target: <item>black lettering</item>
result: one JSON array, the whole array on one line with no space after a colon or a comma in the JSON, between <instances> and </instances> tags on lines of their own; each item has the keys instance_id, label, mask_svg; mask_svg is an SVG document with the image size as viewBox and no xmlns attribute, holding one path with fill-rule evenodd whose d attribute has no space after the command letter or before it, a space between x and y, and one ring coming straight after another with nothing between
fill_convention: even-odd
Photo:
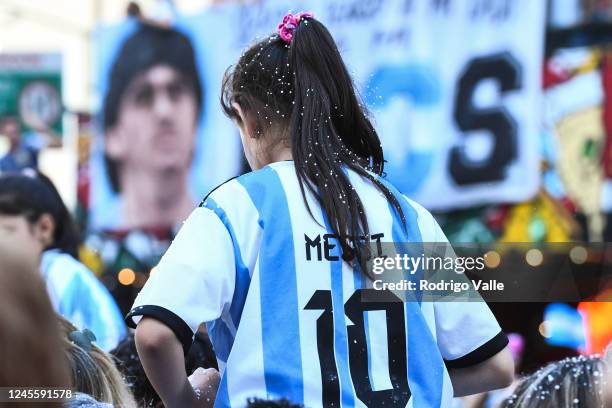
<instances>
[{"instance_id":1,"label":"black lettering","mask_svg":"<svg viewBox=\"0 0 612 408\"><path fill-rule=\"evenodd\" d=\"M317 247L317 260L320 261L322 260L321 238L319 234L314 240L313 240L309 238L305 233L304 235L305 239L306 259L310 261L311 259L311 248Z\"/></svg>"},{"instance_id":2,"label":"black lettering","mask_svg":"<svg viewBox=\"0 0 612 408\"><path fill-rule=\"evenodd\" d=\"M375 242L376 242L376 244L377 252L376 257L380 257L383 256L382 245L381 240L384 236L384 233L379 233L371 236L371 240Z\"/></svg>"},{"instance_id":3,"label":"black lettering","mask_svg":"<svg viewBox=\"0 0 612 408\"><path fill-rule=\"evenodd\" d=\"M310 261L313 258L312 249L316 247L317 255L317 260L321 261L323 258L328 261L338 261L340 258L340 254L332 250L338 247L337 243L332 242L332 240L337 240L337 236L333 234L323 234L323 243L319 234L314 238L310 238L308 235L304 234L305 243L306 260ZM370 236L370 244L375 241L376 245L376 257L382 256L383 251L381 239L384 237L384 233L378 233ZM352 260L355 256L354 250L349 248L349 252L347 256L343 256L343 259L347 261ZM364 236L359 236L361 242L357 244L363 246L363 244L367 238ZM370 250L367 260L372 259L371 252L371 248L365 248Z\"/></svg>"},{"instance_id":4,"label":"black lettering","mask_svg":"<svg viewBox=\"0 0 612 408\"><path fill-rule=\"evenodd\" d=\"M331 261L335 261L339 260L339 256L335 255L331 255L331 250L337 246L336 244L331 244L330 242L330 238L335 239L336 238L334 234L325 234L323 237L324 241L323 245L324 249L324 256L326 260Z\"/></svg>"}]
</instances>

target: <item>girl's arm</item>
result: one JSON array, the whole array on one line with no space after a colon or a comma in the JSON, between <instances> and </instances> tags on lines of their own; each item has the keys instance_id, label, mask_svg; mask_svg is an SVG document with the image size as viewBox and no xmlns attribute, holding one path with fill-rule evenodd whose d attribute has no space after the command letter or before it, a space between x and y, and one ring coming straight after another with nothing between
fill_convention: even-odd
<instances>
[{"instance_id":1,"label":"girl's arm","mask_svg":"<svg viewBox=\"0 0 612 408\"><path fill-rule=\"evenodd\" d=\"M192 407L201 406L196 394L187 377L185 369L183 349L180 342L172 330L162 323L154 319L144 316L138 324L135 333L135 343L145 372L151 383L167 408L180 407Z\"/></svg>"},{"instance_id":2,"label":"girl's arm","mask_svg":"<svg viewBox=\"0 0 612 408\"><path fill-rule=\"evenodd\" d=\"M507 347L497 354L481 363L471 367L455 369L449 369L449 372L454 390L454 396L458 397L485 392L500 388L504 388L512 384L514 377L514 363L511 353Z\"/></svg>"}]
</instances>

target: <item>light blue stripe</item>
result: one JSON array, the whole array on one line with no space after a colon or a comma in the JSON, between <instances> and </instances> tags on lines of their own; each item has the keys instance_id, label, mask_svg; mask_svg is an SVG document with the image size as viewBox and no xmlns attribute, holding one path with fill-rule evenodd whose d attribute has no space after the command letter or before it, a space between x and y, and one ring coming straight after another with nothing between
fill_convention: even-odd
<instances>
[{"instance_id":1,"label":"light blue stripe","mask_svg":"<svg viewBox=\"0 0 612 408\"><path fill-rule=\"evenodd\" d=\"M341 257L340 260L330 262L332 295L334 326L334 343L336 362L341 389L341 403L342 407L353 407L355 404L355 399L350 371L348 353L347 326L344 311L343 284L342 277L342 270L343 262ZM326 217L325 216L326 227L331 231ZM335 238L334 241L339 249L341 247Z\"/></svg>"},{"instance_id":2,"label":"light blue stripe","mask_svg":"<svg viewBox=\"0 0 612 408\"><path fill-rule=\"evenodd\" d=\"M393 219L392 230L392 236L396 251L398 254L418 257L423 253L422 238L418 222L418 213L395 187L382 178L379 178L395 197L399 203L403 213L406 222L404 228L400 216L393 205L389 201L388 207ZM418 281L423 277L423 272L421 268L413 274L408 273L403 277L408 280ZM420 303L422 296L420 289L416 289L414 293L417 301Z\"/></svg>"},{"instance_id":3,"label":"light blue stripe","mask_svg":"<svg viewBox=\"0 0 612 408\"><path fill-rule=\"evenodd\" d=\"M207 331L217 358L227 362L234 341L234 337L231 333L225 322L220 319L217 319L212 322L206 323Z\"/></svg>"},{"instance_id":4,"label":"light blue stripe","mask_svg":"<svg viewBox=\"0 0 612 408\"><path fill-rule=\"evenodd\" d=\"M372 345L370 337L368 313L364 313L364 327L366 339L366 344L368 348L369 352L367 353L368 365L368 375L371 382L373 378L372 373ZM362 272L358 262L353 261L354 281L355 289L367 289L367 280Z\"/></svg>"},{"instance_id":5,"label":"light blue stripe","mask_svg":"<svg viewBox=\"0 0 612 408\"><path fill-rule=\"evenodd\" d=\"M96 336L98 345L105 350L111 350L126 335L126 329L121 314L114 300L106 288L90 271L77 269L71 274L72 276L64 290L59 296L58 313L72 321L79 320L83 327L91 330ZM78 268L83 267L79 262L70 258L74 265L69 265ZM116 330L116 337L112 332Z\"/></svg>"},{"instance_id":6,"label":"light blue stripe","mask_svg":"<svg viewBox=\"0 0 612 408\"><path fill-rule=\"evenodd\" d=\"M407 358L409 385L412 395L413 407L440 407L442 402L444 369L444 364L435 340L424 318L419 302L409 301L404 304L407 330ZM422 239L418 224L418 213L399 192L398 190L384 179L380 179L399 201L406 220L406 229L403 228L399 215L393 206L389 203L389 208L393 216L393 241L399 254L414 252L415 245L411 244L410 248L400 244L407 243L421 243ZM418 271L412 278L422 276L422 271ZM420 293L417 298L420 302Z\"/></svg>"},{"instance_id":7,"label":"light blue stripe","mask_svg":"<svg viewBox=\"0 0 612 408\"><path fill-rule=\"evenodd\" d=\"M231 408L230 398L229 395L227 383L228 383L228 370L226 369L220 383L215 399L214 408Z\"/></svg>"},{"instance_id":8,"label":"light blue stripe","mask_svg":"<svg viewBox=\"0 0 612 408\"><path fill-rule=\"evenodd\" d=\"M441 407L443 390L444 364L436 343L425 321L419 306L416 302L405 302L407 333L407 348L409 385L412 395L413 407Z\"/></svg>"},{"instance_id":9,"label":"light blue stripe","mask_svg":"<svg viewBox=\"0 0 612 408\"><path fill-rule=\"evenodd\" d=\"M340 256L339 260L330 262L331 285L332 293L332 300L334 327L334 351L340 384L341 402L342 407L355 407L355 398L349 362L347 325L344 310L343 281L342 267L344 262ZM333 234L328 218L323 209L321 209L324 222L328 233ZM354 283L357 284L360 279L360 272L359 268L353 268ZM336 238L329 239L340 250L340 244Z\"/></svg>"},{"instance_id":10,"label":"light blue stripe","mask_svg":"<svg viewBox=\"0 0 612 408\"><path fill-rule=\"evenodd\" d=\"M242 313L250 285L251 280L251 276L248 268L245 264L242 257L241 251L235 231L226 213L223 209L214 199L209 197L200 206L211 209L220 219L228 231L232 241L235 259L236 277L234 292L229 311L235 327L239 326Z\"/></svg>"},{"instance_id":11,"label":"light blue stripe","mask_svg":"<svg viewBox=\"0 0 612 408\"><path fill-rule=\"evenodd\" d=\"M236 179L243 185L259 213L259 223L264 230L260 248L259 281L260 289L263 359L265 381L267 392L270 398L284 397L297 404L302 404L304 399L299 324L297 286L292 225L286 195L277 173L270 166Z\"/></svg>"}]
</instances>

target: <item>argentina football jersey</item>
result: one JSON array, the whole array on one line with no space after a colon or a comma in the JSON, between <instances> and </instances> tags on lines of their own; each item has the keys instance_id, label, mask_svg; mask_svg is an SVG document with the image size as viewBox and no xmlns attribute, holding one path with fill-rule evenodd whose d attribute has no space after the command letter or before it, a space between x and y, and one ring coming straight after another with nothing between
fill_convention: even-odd
<instances>
[{"instance_id":1,"label":"argentina football jersey","mask_svg":"<svg viewBox=\"0 0 612 408\"><path fill-rule=\"evenodd\" d=\"M463 368L478 364L495 355L506 346L507 340L485 302L467 302L460 305L444 302L390 301L364 302L363 297L373 287L366 275L342 260L341 251L315 198L307 192L308 207L304 201L292 161L278 162L231 180L216 188L188 218L137 299L127 319L134 325L145 315L160 320L172 329L187 351L200 324L205 322L219 363L221 378L215 407L244 407L248 398L287 399L293 403L311 407L444 407L451 406L453 391L447 367ZM382 180L400 202L406 221L406 229L395 209L371 182L349 172L350 181L364 204L372 242L448 242L432 215Z\"/></svg>"},{"instance_id":2,"label":"argentina football jersey","mask_svg":"<svg viewBox=\"0 0 612 408\"><path fill-rule=\"evenodd\" d=\"M118 306L107 289L87 267L68 254L62 252L57 249L50 249L43 252L41 259L40 268L50 298L56 312L64 317L80 329L88 328L96 335L96 345L107 351L114 348L126 334L126 329Z\"/></svg>"}]
</instances>

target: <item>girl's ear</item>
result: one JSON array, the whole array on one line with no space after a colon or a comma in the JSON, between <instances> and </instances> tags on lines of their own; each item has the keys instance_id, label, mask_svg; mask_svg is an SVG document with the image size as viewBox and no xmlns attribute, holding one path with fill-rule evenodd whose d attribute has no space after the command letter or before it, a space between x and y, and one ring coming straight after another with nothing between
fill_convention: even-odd
<instances>
[{"instance_id":1,"label":"girl's ear","mask_svg":"<svg viewBox=\"0 0 612 408\"><path fill-rule=\"evenodd\" d=\"M240 121L239 125L242 129L245 135L250 138L257 138L257 132L255 132L255 125L251 118L249 117L238 103L232 101L232 106L237 113Z\"/></svg>"},{"instance_id":2,"label":"girl's ear","mask_svg":"<svg viewBox=\"0 0 612 408\"><path fill-rule=\"evenodd\" d=\"M34 223L33 228L34 235L37 240L42 243L43 247L47 247L52 244L53 244L55 231L56 226L53 217L49 214L45 213L40 216L38 220Z\"/></svg>"}]
</instances>

